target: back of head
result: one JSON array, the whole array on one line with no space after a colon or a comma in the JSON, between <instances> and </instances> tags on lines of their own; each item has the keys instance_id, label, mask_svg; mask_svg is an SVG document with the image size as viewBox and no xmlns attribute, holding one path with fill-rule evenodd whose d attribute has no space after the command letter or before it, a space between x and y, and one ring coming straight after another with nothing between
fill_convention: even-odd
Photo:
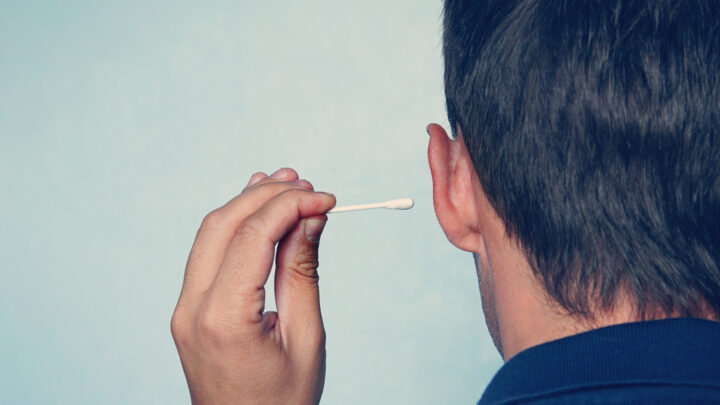
<instances>
[{"instance_id":1,"label":"back of head","mask_svg":"<svg viewBox=\"0 0 720 405\"><path fill-rule=\"evenodd\" d=\"M597 310L610 310L621 293L628 293L641 318L661 316L719 316L720 300L720 2L713 0L664 0L648 1L616 0L445 0L444 44L446 97L451 126L460 127L485 193L513 236L521 245L548 294L572 314L591 318Z\"/></svg>"}]
</instances>

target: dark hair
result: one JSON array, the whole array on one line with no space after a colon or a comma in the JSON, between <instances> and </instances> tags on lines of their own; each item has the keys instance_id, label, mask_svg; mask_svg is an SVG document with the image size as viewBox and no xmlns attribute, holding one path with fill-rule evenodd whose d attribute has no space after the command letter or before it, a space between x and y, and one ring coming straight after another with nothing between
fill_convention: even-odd
<instances>
[{"instance_id":1,"label":"dark hair","mask_svg":"<svg viewBox=\"0 0 720 405\"><path fill-rule=\"evenodd\" d=\"M519 242L548 294L573 315L592 319L596 309L611 310L622 290L628 293L642 319L659 314L686 316L719 315L720 304L720 2L713 0L667 0L645 1L617 0L445 0L444 24L445 91L451 128L460 127L485 193L513 238Z\"/></svg>"}]
</instances>

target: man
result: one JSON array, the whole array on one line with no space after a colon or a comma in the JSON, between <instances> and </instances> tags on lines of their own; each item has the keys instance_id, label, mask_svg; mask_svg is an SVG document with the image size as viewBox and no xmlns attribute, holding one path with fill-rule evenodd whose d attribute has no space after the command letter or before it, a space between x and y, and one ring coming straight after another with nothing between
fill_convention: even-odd
<instances>
[{"instance_id":1,"label":"man","mask_svg":"<svg viewBox=\"0 0 720 405\"><path fill-rule=\"evenodd\" d=\"M720 403L720 199L720 5L714 1L539 1L481 1L445 0L444 33L445 80L448 113L455 138L450 140L441 126L430 124L428 153L436 214L450 242L474 255L487 325L498 349L506 362L485 391L480 403ZM183 288L171 325L194 403L310 404L319 402L324 380L324 333L318 300L317 249L326 213L336 202L332 195L316 192L290 168L269 175L255 173L243 193L205 217L189 256ZM277 313L264 313L264 286L269 275L277 242L276 285Z\"/></svg>"}]
</instances>

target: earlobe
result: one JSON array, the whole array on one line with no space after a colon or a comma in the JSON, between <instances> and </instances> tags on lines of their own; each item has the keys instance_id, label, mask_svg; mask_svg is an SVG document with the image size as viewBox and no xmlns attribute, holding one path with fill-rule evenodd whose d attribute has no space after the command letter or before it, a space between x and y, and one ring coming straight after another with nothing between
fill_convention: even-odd
<instances>
[{"instance_id":1,"label":"earlobe","mask_svg":"<svg viewBox=\"0 0 720 405\"><path fill-rule=\"evenodd\" d=\"M474 179L476 175L460 132L457 140L451 140L443 128L436 124L430 124L427 129L430 136L428 150L428 157L433 183L433 198L435 211L441 226L450 242L460 249L471 252L479 252L482 248L482 236L479 230L478 204Z\"/></svg>"}]
</instances>

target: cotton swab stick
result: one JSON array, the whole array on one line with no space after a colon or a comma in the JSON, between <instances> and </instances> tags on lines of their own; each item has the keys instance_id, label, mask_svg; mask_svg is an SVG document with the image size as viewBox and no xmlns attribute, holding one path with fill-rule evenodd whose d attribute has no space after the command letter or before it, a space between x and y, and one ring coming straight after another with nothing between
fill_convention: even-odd
<instances>
[{"instance_id":1,"label":"cotton swab stick","mask_svg":"<svg viewBox=\"0 0 720 405\"><path fill-rule=\"evenodd\" d=\"M335 213L352 211L374 209L379 208L383 208L401 210L406 210L412 208L414 205L414 201L409 198L401 198L379 203L347 206L334 208L327 213Z\"/></svg>"}]
</instances>

